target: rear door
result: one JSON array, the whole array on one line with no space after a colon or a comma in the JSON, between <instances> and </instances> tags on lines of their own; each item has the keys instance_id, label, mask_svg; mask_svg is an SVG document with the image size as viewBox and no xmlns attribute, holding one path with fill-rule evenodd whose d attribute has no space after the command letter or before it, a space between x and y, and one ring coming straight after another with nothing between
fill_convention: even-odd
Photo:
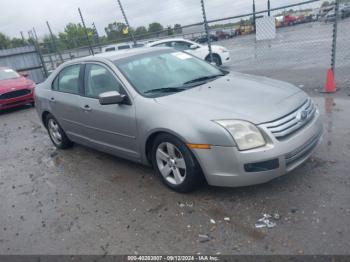
<instances>
[{"instance_id":1,"label":"rear door","mask_svg":"<svg viewBox=\"0 0 350 262\"><path fill-rule=\"evenodd\" d=\"M83 65L79 64L75 64L66 67L60 71L53 82L52 87L52 91L49 97L49 101L51 108L51 112L58 121L66 133L70 138L80 136L82 123L81 122L80 96L82 92Z\"/></svg>"},{"instance_id":2,"label":"rear door","mask_svg":"<svg viewBox=\"0 0 350 262\"><path fill-rule=\"evenodd\" d=\"M98 96L102 93L110 91L117 91L122 94L127 94L122 84L113 72L106 65L99 63L88 63L85 68L84 87L84 95L81 99L81 107L83 111L82 120L85 125L84 134L94 146L108 152L128 158L137 159L140 157L136 141L136 130L135 107L130 103L106 105L99 104Z\"/></svg>"}]
</instances>

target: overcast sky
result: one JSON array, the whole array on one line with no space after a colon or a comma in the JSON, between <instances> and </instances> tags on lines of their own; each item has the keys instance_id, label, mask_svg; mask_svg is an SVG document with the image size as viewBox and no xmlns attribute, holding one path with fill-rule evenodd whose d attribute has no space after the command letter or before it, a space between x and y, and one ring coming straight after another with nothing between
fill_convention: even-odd
<instances>
[{"instance_id":1,"label":"overcast sky","mask_svg":"<svg viewBox=\"0 0 350 262\"><path fill-rule=\"evenodd\" d=\"M49 33L45 23L49 22L54 33L62 32L65 25L70 22L78 23L80 20L77 8L81 8L87 27L94 22L100 35L104 34L104 27L109 23L115 21L123 21L122 15L116 0L0 0L0 32L4 33L12 37L20 37L20 30L27 36L27 32L34 26L39 37ZM142 25L147 25L152 22L157 21L163 24L164 26L179 23L183 25L202 21L201 18L200 0L121 0L129 20L130 25L134 27ZM252 11L252 0L205 0L207 15L209 19L231 16ZM283 5L303 1L301 0L271 0L271 7L277 7ZM267 0L256 0L257 11L265 9Z\"/></svg>"}]
</instances>

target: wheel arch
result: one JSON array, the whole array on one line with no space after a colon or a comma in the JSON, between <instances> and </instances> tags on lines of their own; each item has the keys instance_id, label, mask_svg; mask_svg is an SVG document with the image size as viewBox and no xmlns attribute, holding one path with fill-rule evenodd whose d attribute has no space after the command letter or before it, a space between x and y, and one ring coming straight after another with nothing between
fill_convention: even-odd
<instances>
[{"instance_id":1,"label":"wheel arch","mask_svg":"<svg viewBox=\"0 0 350 262\"><path fill-rule=\"evenodd\" d=\"M42 114L41 118L42 122L45 127L46 129L47 127L47 125L46 120L47 116L51 114L49 111L44 111Z\"/></svg>"},{"instance_id":2,"label":"wheel arch","mask_svg":"<svg viewBox=\"0 0 350 262\"><path fill-rule=\"evenodd\" d=\"M222 65L222 61L221 56L217 53L212 53L212 55L218 57L219 61L220 61L220 65ZM210 58L210 54L208 54L205 58L205 59L207 62Z\"/></svg>"},{"instance_id":3,"label":"wheel arch","mask_svg":"<svg viewBox=\"0 0 350 262\"><path fill-rule=\"evenodd\" d=\"M186 144L186 140L184 137L173 131L168 129L158 129L150 131L146 137L143 150L142 151L144 155L145 162L149 164L151 163L151 151L153 143L155 139L155 138L161 134L169 134L177 138Z\"/></svg>"}]
</instances>

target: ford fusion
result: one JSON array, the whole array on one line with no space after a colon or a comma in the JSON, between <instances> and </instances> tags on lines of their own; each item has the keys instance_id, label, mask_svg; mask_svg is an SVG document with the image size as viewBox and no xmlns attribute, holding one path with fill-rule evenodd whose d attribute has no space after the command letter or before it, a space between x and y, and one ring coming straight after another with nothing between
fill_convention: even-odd
<instances>
[{"instance_id":1,"label":"ford fusion","mask_svg":"<svg viewBox=\"0 0 350 262\"><path fill-rule=\"evenodd\" d=\"M263 183L293 170L308 158L320 141L322 134L322 126L318 110L312 100L301 90L290 84L266 78L224 71L189 54L168 48L142 48L117 52L111 52L67 62L58 67L45 82L37 87L35 97L37 111L44 124L53 143L58 149L65 149L77 143L137 162L152 165L164 184L177 192L187 192L193 190L204 181L211 185L236 187Z\"/></svg>"}]
</instances>

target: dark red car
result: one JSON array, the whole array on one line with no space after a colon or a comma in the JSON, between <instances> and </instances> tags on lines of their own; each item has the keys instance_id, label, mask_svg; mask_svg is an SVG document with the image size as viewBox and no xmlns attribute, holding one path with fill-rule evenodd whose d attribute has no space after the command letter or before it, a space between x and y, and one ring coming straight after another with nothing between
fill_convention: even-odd
<instances>
[{"instance_id":1,"label":"dark red car","mask_svg":"<svg viewBox=\"0 0 350 262\"><path fill-rule=\"evenodd\" d=\"M24 73L20 74L13 70L9 68L4 67L0 67L0 110L18 106L21 105L30 104L34 105L34 92L35 84L31 79L26 78L27 74Z\"/></svg>"}]
</instances>

